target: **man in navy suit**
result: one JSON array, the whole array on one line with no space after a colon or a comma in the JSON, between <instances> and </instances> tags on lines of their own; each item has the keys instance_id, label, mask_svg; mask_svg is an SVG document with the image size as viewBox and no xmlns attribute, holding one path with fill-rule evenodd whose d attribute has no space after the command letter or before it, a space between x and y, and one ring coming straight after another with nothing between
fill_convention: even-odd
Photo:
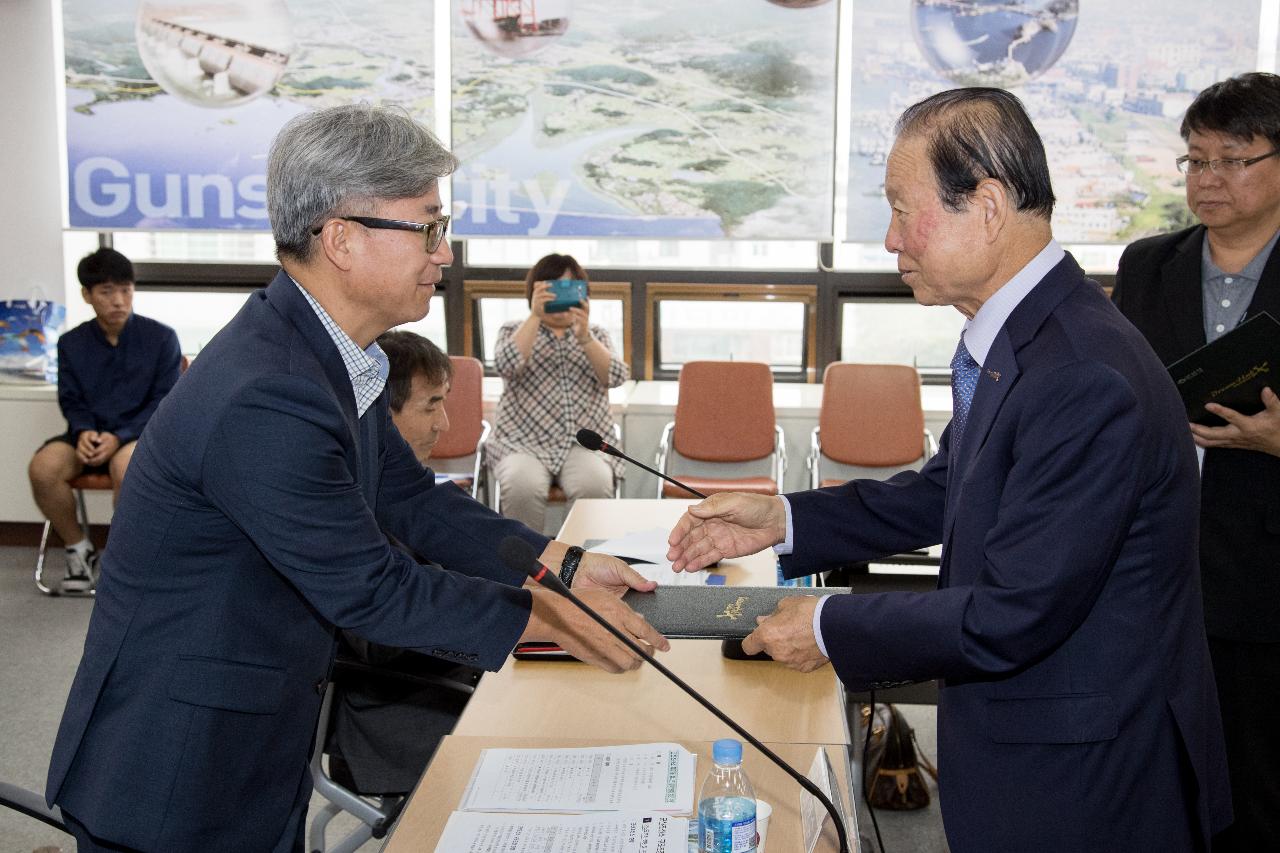
<instances>
[{"instance_id":1,"label":"man in navy suit","mask_svg":"<svg viewBox=\"0 0 1280 853\"><path fill-rule=\"evenodd\" d=\"M618 560L570 549L495 514L452 485L437 486L392 424L385 387L387 364L374 339L388 328L423 317L450 253L437 183L457 165L452 155L406 113L360 105L304 114L288 123L273 142L268 165L268 208L282 270L209 344L143 432L122 492L86 642L51 759L46 798L60 805L82 850L199 851L301 851L310 783L308 756L339 628L376 642L496 670L521 638L553 639L583 659L613 671L638 665L638 659L552 592L522 587L525 576L502 565L495 548L508 535L529 541L547 563L562 564L581 593L632 636L665 649L666 641L617 598L627 586L652 589ZM420 566L391 539L431 557L447 570Z\"/></svg>"},{"instance_id":2,"label":"man in navy suit","mask_svg":"<svg viewBox=\"0 0 1280 853\"><path fill-rule=\"evenodd\" d=\"M885 244L920 304L954 306L968 318L953 366L954 415L936 454L921 471L778 497L721 494L693 507L673 531L671 557L681 570L776 545L788 577L942 542L944 549L937 591L792 598L759 625L743 644L805 671L829 662L853 690L939 678L940 807L953 853L1002 851L1203 850L1210 835L1230 820L1221 727L1199 603L1196 458L1177 391L1147 344L1051 236L1053 198L1043 146L1019 100L1001 89L961 89L937 94L906 110L887 164L885 191L893 212Z\"/></svg>"}]
</instances>

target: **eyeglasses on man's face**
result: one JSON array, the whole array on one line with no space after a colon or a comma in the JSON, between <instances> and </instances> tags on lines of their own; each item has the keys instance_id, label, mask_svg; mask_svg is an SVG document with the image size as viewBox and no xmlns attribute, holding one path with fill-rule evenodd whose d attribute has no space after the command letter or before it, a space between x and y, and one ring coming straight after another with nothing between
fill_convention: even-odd
<instances>
[{"instance_id":1,"label":"eyeglasses on man's face","mask_svg":"<svg viewBox=\"0 0 1280 853\"><path fill-rule=\"evenodd\" d=\"M1196 176L1202 174L1206 168L1216 175L1223 176L1228 176L1241 173L1248 167L1259 162L1280 154L1280 148L1264 154L1250 158L1231 158L1207 160L1191 158L1188 154L1178 157L1175 162L1179 171L1188 176Z\"/></svg>"},{"instance_id":2,"label":"eyeglasses on man's face","mask_svg":"<svg viewBox=\"0 0 1280 853\"><path fill-rule=\"evenodd\" d=\"M438 219L428 223L363 216L337 216L332 218L348 221L352 221L372 229L400 230L418 232L424 234L424 246L426 253L431 254L438 250L446 235L450 216L444 215ZM322 230L323 226L312 228L312 235L318 235Z\"/></svg>"}]
</instances>

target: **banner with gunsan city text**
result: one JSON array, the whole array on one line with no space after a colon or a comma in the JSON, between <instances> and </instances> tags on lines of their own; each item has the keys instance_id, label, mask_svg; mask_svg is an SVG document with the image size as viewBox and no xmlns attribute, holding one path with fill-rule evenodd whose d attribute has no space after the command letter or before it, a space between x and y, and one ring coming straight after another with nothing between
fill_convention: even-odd
<instances>
[{"instance_id":1,"label":"banner with gunsan city text","mask_svg":"<svg viewBox=\"0 0 1280 853\"><path fill-rule=\"evenodd\" d=\"M1173 161L1187 150L1179 132L1182 115L1197 93L1214 82L1257 68L1260 15L1260 0L1127 0L1109 3L1058 0L857 0L851 47L852 71L849 148L848 217L845 241L876 244L883 241L891 213L883 195L885 161L894 139L894 124L905 107L936 92L958 86L998 86L1021 98L1045 144L1055 195L1054 233L1063 242L1115 244L1187 226L1194 220L1185 203L1185 181Z\"/></svg>"},{"instance_id":2,"label":"banner with gunsan city text","mask_svg":"<svg viewBox=\"0 0 1280 853\"><path fill-rule=\"evenodd\" d=\"M269 229L265 201L266 156L273 136L288 119L306 110L361 101L399 104L430 128L433 102L433 0L401 0L395 3L337 3L314 0L220 0L216 2L133 0L63 0L69 226L102 229Z\"/></svg>"},{"instance_id":3,"label":"banner with gunsan city text","mask_svg":"<svg viewBox=\"0 0 1280 853\"><path fill-rule=\"evenodd\" d=\"M463 166L453 178L453 232L465 236L796 239L829 239L832 232L835 88L838 2L828 0L454 0L451 37L452 139Z\"/></svg>"}]
</instances>

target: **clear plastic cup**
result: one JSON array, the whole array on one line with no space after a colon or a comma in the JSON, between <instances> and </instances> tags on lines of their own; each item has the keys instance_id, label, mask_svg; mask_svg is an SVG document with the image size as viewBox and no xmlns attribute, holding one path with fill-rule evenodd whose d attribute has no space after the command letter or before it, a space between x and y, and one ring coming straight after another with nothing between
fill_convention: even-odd
<instances>
[{"instance_id":1,"label":"clear plastic cup","mask_svg":"<svg viewBox=\"0 0 1280 853\"><path fill-rule=\"evenodd\" d=\"M765 846L769 820L772 810L771 804L757 798L756 803L756 828L758 836L758 842L756 853L765 853Z\"/></svg>"}]
</instances>

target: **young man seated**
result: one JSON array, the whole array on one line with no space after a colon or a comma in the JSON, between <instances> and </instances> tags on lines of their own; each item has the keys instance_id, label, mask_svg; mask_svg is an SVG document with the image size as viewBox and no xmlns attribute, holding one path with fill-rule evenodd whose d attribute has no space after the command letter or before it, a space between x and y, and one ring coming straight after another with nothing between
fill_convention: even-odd
<instances>
[{"instance_id":1,"label":"young man seated","mask_svg":"<svg viewBox=\"0 0 1280 853\"><path fill-rule=\"evenodd\" d=\"M81 259L77 271L84 301L93 307L95 317L62 335L58 342L58 402L67 422L67 431L46 441L29 464L29 476L35 502L66 545L66 575L61 588L66 592L84 592L92 588L99 557L77 518L73 492L68 481L83 473L109 473L116 497L138 437L163 396L174 386L180 371L181 352L175 330L158 322L132 313L134 277L132 264L123 254L103 247Z\"/></svg>"}]
</instances>

